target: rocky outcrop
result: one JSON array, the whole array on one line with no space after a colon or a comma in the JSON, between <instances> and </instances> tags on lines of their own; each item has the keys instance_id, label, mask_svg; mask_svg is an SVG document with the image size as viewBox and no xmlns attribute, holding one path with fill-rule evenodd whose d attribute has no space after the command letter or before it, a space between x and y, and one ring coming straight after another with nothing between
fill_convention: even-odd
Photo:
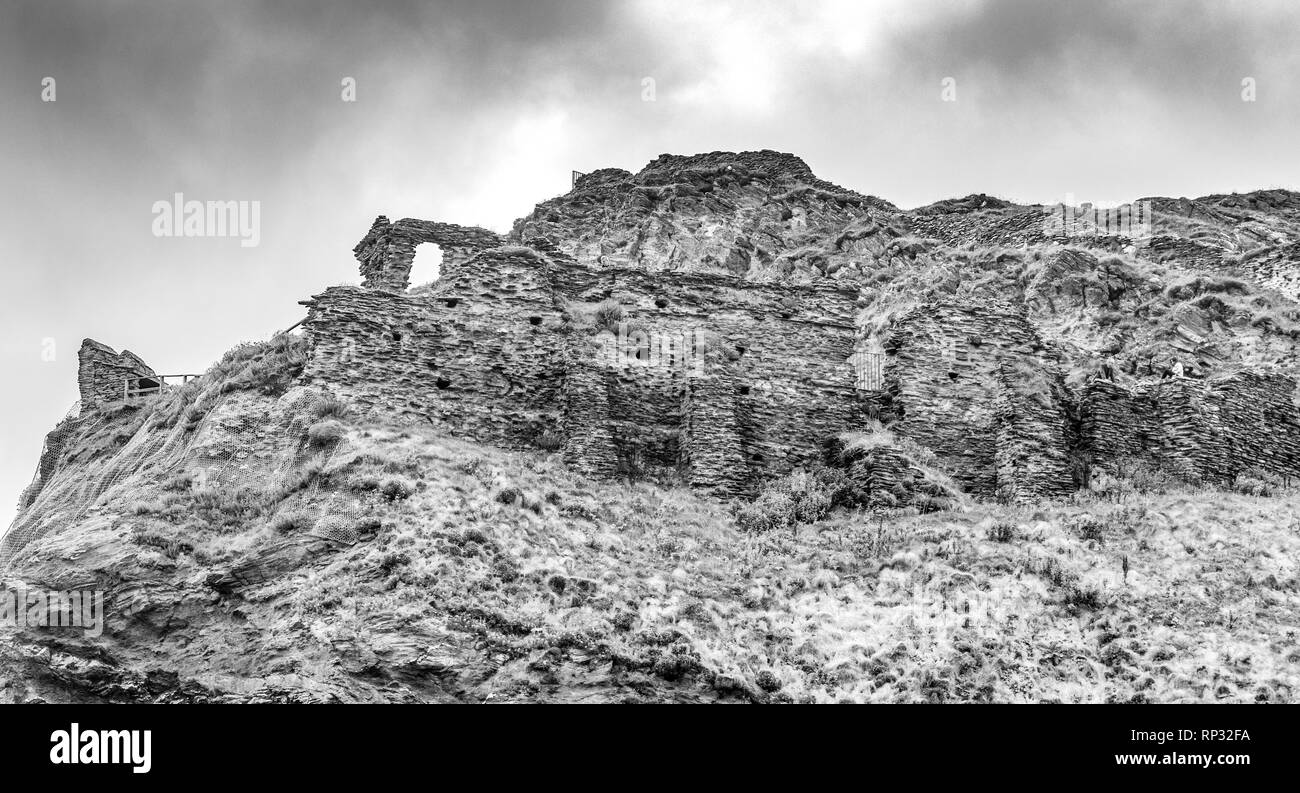
<instances>
[{"instance_id":1,"label":"rocky outcrop","mask_svg":"<svg viewBox=\"0 0 1300 793\"><path fill-rule=\"evenodd\" d=\"M603 169L578 178L571 192L538 205L530 215L516 222L510 238L530 246L537 238L549 238L566 254L588 267L635 267L650 271L720 273L749 280L810 282L825 278L847 279L867 271L888 242L900 234L888 221L897 208L885 201L817 179L805 162L793 155L764 150L755 152L717 152L690 156L662 155L636 174L618 169Z\"/></svg>"}]
</instances>

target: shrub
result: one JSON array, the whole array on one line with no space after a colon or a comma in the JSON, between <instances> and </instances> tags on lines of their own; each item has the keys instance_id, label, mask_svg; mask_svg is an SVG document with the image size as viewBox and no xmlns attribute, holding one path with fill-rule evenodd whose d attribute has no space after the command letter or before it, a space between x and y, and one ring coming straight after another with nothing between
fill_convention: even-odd
<instances>
[{"instance_id":1,"label":"shrub","mask_svg":"<svg viewBox=\"0 0 1300 793\"><path fill-rule=\"evenodd\" d=\"M760 532L793 527L823 519L843 496L845 486L842 472L818 467L811 473L799 469L783 478L769 482L754 500L741 504L734 508L735 519L739 528L745 531Z\"/></svg>"},{"instance_id":2,"label":"shrub","mask_svg":"<svg viewBox=\"0 0 1300 793\"><path fill-rule=\"evenodd\" d=\"M460 545L471 544L486 544L490 541L487 536L481 529L474 527L468 527L459 536L458 540Z\"/></svg>"},{"instance_id":3,"label":"shrub","mask_svg":"<svg viewBox=\"0 0 1300 793\"><path fill-rule=\"evenodd\" d=\"M511 487L505 487L496 494L495 499L498 503L509 504L521 503L523 499L523 492L517 488Z\"/></svg>"},{"instance_id":4,"label":"shrub","mask_svg":"<svg viewBox=\"0 0 1300 793\"><path fill-rule=\"evenodd\" d=\"M535 438L535 443L539 448L549 451L555 451L562 447L564 439L561 433L547 430L541 433Z\"/></svg>"},{"instance_id":5,"label":"shrub","mask_svg":"<svg viewBox=\"0 0 1300 793\"><path fill-rule=\"evenodd\" d=\"M759 672L755 680L757 686L762 690L769 693L773 693L782 689L782 684L772 671L766 669Z\"/></svg>"},{"instance_id":6,"label":"shrub","mask_svg":"<svg viewBox=\"0 0 1300 793\"><path fill-rule=\"evenodd\" d=\"M411 558L409 554L403 551L389 552L380 557L378 564L379 569L387 574L401 567L405 567L411 563Z\"/></svg>"},{"instance_id":7,"label":"shrub","mask_svg":"<svg viewBox=\"0 0 1300 793\"><path fill-rule=\"evenodd\" d=\"M184 430L188 432L195 430L202 421L207 411L197 404L192 404L183 413L183 418L185 422Z\"/></svg>"},{"instance_id":8,"label":"shrub","mask_svg":"<svg viewBox=\"0 0 1300 793\"><path fill-rule=\"evenodd\" d=\"M1104 542L1105 525L1099 520L1091 515L1079 515L1070 519L1067 524L1070 531L1085 541L1091 541Z\"/></svg>"},{"instance_id":9,"label":"shrub","mask_svg":"<svg viewBox=\"0 0 1300 793\"><path fill-rule=\"evenodd\" d=\"M127 514L135 516L141 516L151 514L160 510L157 504L144 501L135 501L127 508Z\"/></svg>"},{"instance_id":10,"label":"shrub","mask_svg":"<svg viewBox=\"0 0 1300 793\"><path fill-rule=\"evenodd\" d=\"M1044 579L1056 587L1063 587L1070 580L1070 576L1061 565L1058 559L1051 556L1043 559L1031 561L1028 567L1031 573Z\"/></svg>"},{"instance_id":11,"label":"shrub","mask_svg":"<svg viewBox=\"0 0 1300 793\"><path fill-rule=\"evenodd\" d=\"M898 477L893 487L878 487L868 490L864 483L842 474L844 486L836 495L836 506L913 509L920 513L962 509L967 505L959 485L940 468L933 452L909 439L898 436L877 421L872 421L865 432L850 432L839 435L827 446L828 460L839 465L847 465L863 459L873 467L884 466L897 471Z\"/></svg>"},{"instance_id":12,"label":"shrub","mask_svg":"<svg viewBox=\"0 0 1300 793\"><path fill-rule=\"evenodd\" d=\"M312 446L325 447L338 442L344 436L346 431L343 424L335 419L326 419L312 424L307 431L308 439Z\"/></svg>"},{"instance_id":13,"label":"shrub","mask_svg":"<svg viewBox=\"0 0 1300 793\"><path fill-rule=\"evenodd\" d=\"M384 480L380 486L380 492L387 500L395 502L409 498L415 491L415 487L414 483L404 477L393 476Z\"/></svg>"},{"instance_id":14,"label":"shrub","mask_svg":"<svg viewBox=\"0 0 1300 793\"><path fill-rule=\"evenodd\" d=\"M324 537L350 541L355 539L356 533L352 519L347 516L339 514L330 514L322 517L315 521L312 530L315 535Z\"/></svg>"},{"instance_id":15,"label":"shrub","mask_svg":"<svg viewBox=\"0 0 1300 793\"><path fill-rule=\"evenodd\" d=\"M343 400L327 394L314 404L311 412L319 419L343 419L347 417L350 409L348 404Z\"/></svg>"},{"instance_id":16,"label":"shrub","mask_svg":"<svg viewBox=\"0 0 1300 793\"><path fill-rule=\"evenodd\" d=\"M215 528L239 528L264 514L267 498L265 494L255 489L244 486L238 487L206 487L193 490L189 495L189 505L193 516Z\"/></svg>"},{"instance_id":17,"label":"shrub","mask_svg":"<svg viewBox=\"0 0 1300 793\"><path fill-rule=\"evenodd\" d=\"M373 474L356 474L348 480L348 486L351 490L366 492L379 490L381 483L379 477Z\"/></svg>"},{"instance_id":18,"label":"shrub","mask_svg":"<svg viewBox=\"0 0 1300 793\"><path fill-rule=\"evenodd\" d=\"M313 524L312 519L304 513L295 511L283 514L276 517L272 524L272 529L278 533L285 534L310 528Z\"/></svg>"},{"instance_id":19,"label":"shrub","mask_svg":"<svg viewBox=\"0 0 1300 793\"><path fill-rule=\"evenodd\" d=\"M1063 604L1075 611L1094 611L1102 607L1103 601L1101 590L1097 587L1074 584L1069 587L1063 599Z\"/></svg>"},{"instance_id":20,"label":"shrub","mask_svg":"<svg viewBox=\"0 0 1300 793\"><path fill-rule=\"evenodd\" d=\"M132 540L138 545L157 548L170 559L175 559L182 553L192 553L193 546L174 537L153 529L147 529L137 526L132 532Z\"/></svg>"},{"instance_id":21,"label":"shrub","mask_svg":"<svg viewBox=\"0 0 1300 793\"><path fill-rule=\"evenodd\" d=\"M595 522L599 520L600 516L598 511L584 504L578 503L563 505L560 509L560 513L565 516Z\"/></svg>"},{"instance_id":22,"label":"shrub","mask_svg":"<svg viewBox=\"0 0 1300 793\"><path fill-rule=\"evenodd\" d=\"M268 492L266 496L266 504L277 504L292 495L313 486L318 488L331 486L335 477L334 471L327 472L323 461L313 460L300 469L291 472L286 478L282 485Z\"/></svg>"},{"instance_id":23,"label":"shrub","mask_svg":"<svg viewBox=\"0 0 1300 793\"><path fill-rule=\"evenodd\" d=\"M1012 541L1016 536L1017 530L1014 524L1006 522L996 522L987 529L987 538L995 542L1005 543Z\"/></svg>"},{"instance_id":24,"label":"shrub","mask_svg":"<svg viewBox=\"0 0 1300 793\"><path fill-rule=\"evenodd\" d=\"M1256 496L1268 496L1272 495L1272 491L1267 484L1259 479L1244 474L1240 474L1234 479L1232 485L1232 489L1239 493Z\"/></svg>"},{"instance_id":25,"label":"shrub","mask_svg":"<svg viewBox=\"0 0 1300 793\"><path fill-rule=\"evenodd\" d=\"M1265 471L1253 468L1240 473L1234 478L1231 486L1234 491L1248 495L1268 497L1278 493L1286 488L1286 482L1281 476Z\"/></svg>"},{"instance_id":26,"label":"shrub","mask_svg":"<svg viewBox=\"0 0 1300 793\"><path fill-rule=\"evenodd\" d=\"M1194 483L1162 465L1141 458L1119 458L1114 464L1114 481L1110 481L1103 477L1095 477L1099 483L1095 488L1116 495L1121 495L1126 492L1149 493L1167 493L1182 489Z\"/></svg>"},{"instance_id":27,"label":"shrub","mask_svg":"<svg viewBox=\"0 0 1300 793\"><path fill-rule=\"evenodd\" d=\"M520 576L520 571L518 566L513 560L505 558L499 558L493 565L492 570L494 575L504 582L511 582L517 580Z\"/></svg>"},{"instance_id":28,"label":"shrub","mask_svg":"<svg viewBox=\"0 0 1300 793\"><path fill-rule=\"evenodd\" d=\"M211 373L216 380L224 380L220 389L222 393L240 390L253 390L268 396L279 396L287 391L302 372L307 358L307 337L288 334L281 334L266 342L241 344L227 353L214 367Z\"/></svg>"},{"instance_id":29,"label":"shrub","mask_svg":"<svg viewBox=\"0 0 1300 793\"><path fill-rule=\"evenodd\" d=\"M625 315L623 307L616 301L606 300L599 304L595 310L594 325L599 330L607 330L614 334L618 334L618 327Z\"/></svg>"}]
</instances>

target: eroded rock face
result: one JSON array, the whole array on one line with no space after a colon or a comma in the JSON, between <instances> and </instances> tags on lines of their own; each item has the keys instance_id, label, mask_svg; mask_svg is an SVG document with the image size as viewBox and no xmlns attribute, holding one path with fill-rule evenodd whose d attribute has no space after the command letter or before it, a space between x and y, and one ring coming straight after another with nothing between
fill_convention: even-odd
<instances>
[{"instance_id":1,"label":"eroded rock face","mask_svg":"<svg viewBox=\"0 0 1300 793\"><path fill-rule=\"evenodd\" d=\"M1249 193L1173 199L1161 197L1142 198L1114 212L1128 212L1115 230L1100 232L1086 223L1063 225L1050 220L1065 208L1040 205L1020 205L984 194L943 201L896 216L900 228L913 235L933 239L949 246L998 246L1012 248L1058 244L1085 246L1101 252L1130 254L1137 259L1176 266L1203 273L1247 278L1296 300L1300 294L1300 193L1284 190L1262 190ZM1087 214L1087 205L1068 208L1069 213Z\"/></svg>"},{"instance_id":2,"label":"eroded rock face","mask_svg":"<svg viewBox=\"0 0 1300 793\"><path fill-rule=\"evenodd\" d=\"M890 203L819 180L802 160L790 154L761 151L736 153L720 152L691 156L663 155L635 174L612 168L581 176L570 193L538 205L529 216L518 221L510 236L527 245L539 237L548 238L580 263L594 267L636 267L651 271L681 271L725 274L749 280L807 282L824 278L845 279L862 270L898 233L886 220L897 209Z\"/></svg>"}]
</instances>

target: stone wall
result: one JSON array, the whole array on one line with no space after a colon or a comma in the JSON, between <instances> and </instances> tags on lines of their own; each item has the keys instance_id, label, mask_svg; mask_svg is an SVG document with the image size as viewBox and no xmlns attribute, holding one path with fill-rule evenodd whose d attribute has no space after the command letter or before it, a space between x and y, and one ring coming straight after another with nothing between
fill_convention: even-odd
<instances>
[{"instance_id":1,"label":"stone wall","mask_svg":"<svg viewBox=\"0 0 1300 793\"><path fill-rule=\"evenodd\" d=\"M999 495L1012 501L1023 502L1046 496L1064 496L1076 488L1070 469L1069 453L1077 443L1077 431L1069 417L1070 395L1051 361L1042 361L1030 356L1007 355L999 360L998 383L994 412L994 457Z\"/></svg>"},{"instance_id":2,"label":"stone wall","mask_svg":"<svg viewBox=\"0 0 1300 793\"><path fill-rule=\"evenodd\" d=\"M1148 458L1191 476L1226 478L1250 466L1285 472L1295 467L1294 441L1273 439L1278 427L1294 427L1293 386L1275 378L1246 374L1211 384L1179 380L1132 390L1094 380L1077 406L1063 383L1058 352L1045 344L1021 308L1007 304L928 303L895 321L885 342L884 391L866 392L853 387L857 288L843 281L767 282L710 270L655 271L611 259L578 261L547 237L533 233L526 246L512 245L484 230L408 219L393 224L380 217L356 250L365 286L332 288L311 299L304 327L312 347L305 380L345 394L369 412L432 422L456 433L510 448L559 448L570 463L588 475L675 478L728 496L749 492L762 480L820 460L826 439L864 426L869 413L893 421L896 432L933 452L939 465L970 493L1019 501L1066 494L1073 488L1070 454L1081 446L1105 466L1122 457ZM438 242L445 251L441 277L430 288L406 292L413 249L421 241ZM583 185L622 179L626 174L601 172L583 177ZM879 478L892 469L883 459L858 472Z\"/></svg>"},{"instance_id":3,"label":"stone wall","mask_svg":"<svg viewBox=\"0 0 1300 793\"><path fill-rule=\"evenodd\" d=\"M105 403L120 402L123 398L124 379L129 378L151 376L156 374L143 360L129 350L124 350L119 354L109 347L92 339L86 338L79 349L78 383L83 410L93 410Z\"/></svg>"},{"instance_id":4,"label":"stone wall","mask_svg":"<svg viewBox=\"0 0 1300 793\"><path fill-rule=\"evenodd\" d=\"M1101 379L1090 380L1081 397L1081 447L1091 455L1093 467L1113 473L1127 460L1142 461L1192 479L1223 484L1252 469L1284 476L1300 476L1300 412L1295 403L1296 382L1282 375L1245 371L1206 381L1178 377L1127 386Z\"/></svg>"},{"instance_id":5,"label":"stone wall","mask_svg":"<svg viewBox=\"0 0 1300 793\"><path fill-rule=\"evenodd\" d=\"M479 440L524 447L545 433L560 431L560 392L565 373L566 341L556 333L563 322L546 285L532 275L538 262L527 252L504 249L480 254L475 261L440 279L438 290L414 294L356 287L333 287L303 303L309 310L304 326L311 348L304 379L350 396L365 411L396 417L429 420Z\"/></svg>"},{"instance_id":6,"label":"stone wall","mask_svg":"<svg viewBox=\"0 0 1300 793\"><path fill-rule=\"evenodd\" d=\"M659 432L687 426L682 407L687 385L700 377L720 377L734 390L745 463L753 476L784 472L819 459L819 440L862 424L864 395L855 388L851 358L855 341L854 315L857 290L840 287L757 283L712 273L653 274L636 268L608 268L598 271L570 264L556 274L561 291L585 306L612 300L622 306L628 327L642 329L641 342L652 349L685 348L687 360L681 363L625 360L611 368L612 416Z\"/></svg>"},{"instance_id":7,"label":"stone wall","mask_svg":"<svg viewBox=\"0 0 1300 793\"><path fill-rule=\"evenodd\" d=\"M746 448L745 427L752 424L742 407L734 374L725 370L688 381L682 404L684 440L681 459L687 482L693 487L708 489L722 495L738 495L747 491L752 480L749 469L749 455Z\"/></svg>"},{"instance_id":8,"label":"stone wall","mask_svg":"<svg viewBox=\"0 0 1300 793\"><path fill-rule=\"evenodd\" d=\"M949 303L923 306L904 315L895 324L885 345L884 379L898 433L932 450L946 470L971 493L1022 500L1068 492L1071 484L1067 455L1071 442L1068 395L1058 368L1060 359L1043 342L1021 309L1005 305L969 305Z\"/></svg>"},{"instance_id":9,"label":"stone wall","mask_svg":"<svg viewBox=\"0 0 1300 793\"><path fill-rule=\"evenodd\" d=\"M408 219L390 223L385 216L378 216L367 234L354 248L354 254L359 262L364 285L369 288L406 291L417 246L422 243L436 243L443 252L443 268L453 267L471 257L474 253L501 245L502 239L491 231L476 227L465 227L454 224Z\"/></svg>"},{"instance_id":10,"label":"stone wall","mask_svg":"<svg viewBox=\"0 0 1300 793\"><path fill-rule=\"evenodd\" d=\"M819 459L822 439L860 424L862 404L849 359L853 351L856 290L845 286L760 283L715 273L652 274L635 267L594 268L575 261L541 238L528 247L500 245L445 264L440 278L429 290L402 292L410 262L403 247L394 253L395 224L377 223L358 250L368 287L333 287L303 303L310 309L304 327L311 349L305 380L348 395L365 411L431 421L458 433L509 447L559 445L575 467L594 475L676 476L727 493L743 492L761 479ZM600 327L592 318L599 306L619 306L617 323Z\"/></svg>"},{"instance_id":11,"label":"stone wall","mask_svg":"<svg viewBox=\"0 0 1300 793\"><path fill-rule=\"evenodd\" d=\"M608 478L615 476L618 470L618 455L610 425L608 394L604 373L590 365L576 365L568 370L562 395L563 423L563 451L565 459L577 470L589 477Z\"/></svg>"}]
</instances>

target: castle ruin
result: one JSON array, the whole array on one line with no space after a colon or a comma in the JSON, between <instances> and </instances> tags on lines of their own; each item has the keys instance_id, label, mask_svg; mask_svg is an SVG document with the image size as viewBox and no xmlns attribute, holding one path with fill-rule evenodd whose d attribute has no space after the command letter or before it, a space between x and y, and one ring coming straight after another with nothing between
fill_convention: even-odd
<instances>
[{"instance_id":1,"label":"castle ruin","mask_svg":"<svg viewBox=\"0 0 1300 793\"><path fill-rule=\"evenodd\" d=\"M892 234L875 216L893 206L816 179L799 158L774 152L716 153L691 157L662 156L639 174L609 168L578 176L571 195L543 203L509 235L448 223L378 217L355 248L362 284L332 287L304 301L308 358L299 382L344 396L364 414L431 423L453 433L508 448L559 450L574 469L592 477L632 476L683 482L726 496L753 493L764 480L829 459L837 435L869 429L876 418L927 451L968 493L1017 501L1066 495L1079 485L1079 460L1112 472L1130 460L1143 460L1203 481L1225 482L1251 470L1285 476L1300 475L1300 424L1294 379L1273 372L1239 371L1204 380L1185 377L1121 383L1095 377L1074 391L1065 384L1063 355L1041 336L1022 304L982 299L978 302L928 301L895 318L867 351L860 278L830 276L871 256L873 238ZM80 353L79 387L85 411L130 396L131 386L163 381L139 357L87 340ZM410 274L418 245L433 242L444 254L435 283L411 288ZM815 252L806 243L815 224L834 243ZM908 479L899 472L872 469L868 478L890 483Z\"/></svg>"},{"instance_id":2,"label":"castle ruin","mask_svg":"<svg viewBox=\"0 0 1300 793\"><path fill-rule=\"evenodd\" d=\"M371 411L426 419L480 440L515 449L557 443L571 464L591 476L680 474L688 483L729 495L748 491L756 481L820 459L822 439L862 423L863 394L854 386L855 290L840 284L817 286L759 283L714 273L684 273L665 278L635 267L590 268L538 240L531 248L495 243L485 230L411 220L390 223L381 216L355 250L365 283L359 287L334 287L304 302L310 312L303 326L312 346L304 381L339 392ZM429 291L407 291L414 246L422 241L435 242L444 250L441 276ZM586 316L613 305L618 315L601 327Z\"/></svg>"}]
</instances>

